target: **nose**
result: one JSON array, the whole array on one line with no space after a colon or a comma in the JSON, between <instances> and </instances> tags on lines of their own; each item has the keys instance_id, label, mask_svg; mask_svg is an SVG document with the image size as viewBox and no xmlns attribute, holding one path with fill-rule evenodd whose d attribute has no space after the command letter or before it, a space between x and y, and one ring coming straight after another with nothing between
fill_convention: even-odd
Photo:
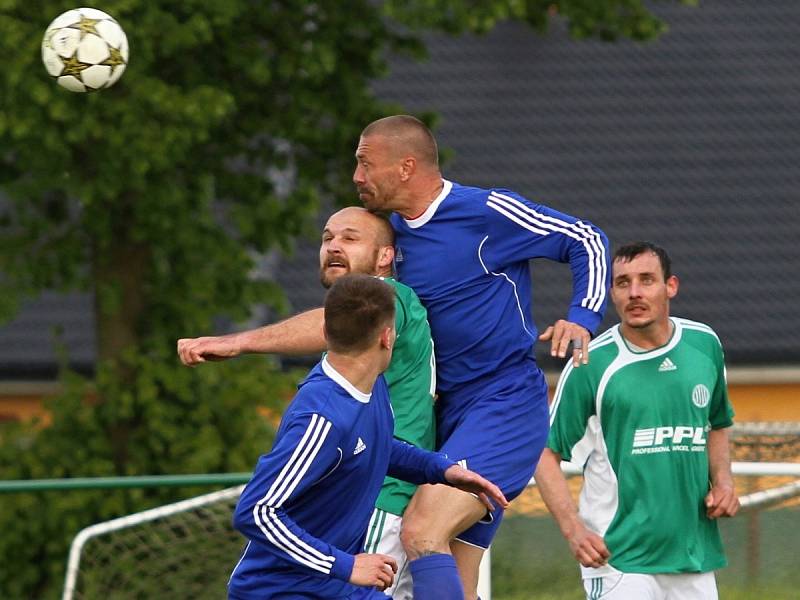
<instances>
[{"instance_id":1,"label":"nose","mask_svg":"<svg viewBox=\"0 0 800 600\"><path fill-rule=\"evenodd\" d=\"M628 290L629 294L629 297L633 298L637 298L641 296L641 287L639 283L635 281L632 281L629 286Z\"/></svg>"},{"instance_id":2,"label":"nose","mask_svg":"<svg viewBox=\"0 0 800 600\"><path fill-rule=\"evenodd\" d=\"M333 237L328 241L326 250L329 255L336 254L341 254L342 252L340 246L339 238Z\"/></svg>"},{"instance_id":3,"label":"nose","mask_svg":"<svg viewBox=\"0 0 800 600\"><path fill-rule=\"evenodd\" d=\"M352 181L357 185L363 184L365 180L363 174L362 169L360 164L356 166L353 174Z\"/></svg>"}]
</instances>

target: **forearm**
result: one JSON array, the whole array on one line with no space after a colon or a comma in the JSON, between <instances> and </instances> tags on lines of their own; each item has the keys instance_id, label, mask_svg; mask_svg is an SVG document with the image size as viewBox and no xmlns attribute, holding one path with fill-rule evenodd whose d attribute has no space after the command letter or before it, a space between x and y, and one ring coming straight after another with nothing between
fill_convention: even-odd
<instances>
[{"instance_id":1,"label":"forearm","mask_svg":"<svg viewBox=\"0 0 800 600\"><path fill-rule=\"evenodd\" d=\"M557 522L563 536L568 539L572 536L577 528L583 527L583 523L578 514L577 507L571 496L567 483L560 466L560 456L548 448L544 448L535 473L535 480L541 496L549 511Z\"/></svg>"},{"instance_id":2,"label":"forearm","mask_svg":"<svg viewBox=\"0 0 800 600\"><path fill-rule=\"evenodd\" d=\"M312 354L320 353L326 349L326 344L323 333L324 315L324 309L318 308L298 314L283 321L256 329L230 335L232 339L240 349L242 353L271 353L297 355Z\"/></svg>"},{"instance_id":3,"label":"forearm","mask_svg":"<svg viewBox=\"0 0 800 600\"><path fill-rule=\"evenodd\" d=\"M709 471L712 487L733 486L733 480L730 457L729 434L727 429L710 430L708 438L708 449Z\"/></svg>"},{"instance_id":4,"label":"forearm","mask_svg":"<svg viewBox=\"0 0 800 600\"><path fill-rule=\"evenodd\" d=\"M441 454L428 451L395 439L393 443L387 475L418 485L428 483L446 483L444 472L451 466L456 463Z\"/></svg>"}]
</instances>

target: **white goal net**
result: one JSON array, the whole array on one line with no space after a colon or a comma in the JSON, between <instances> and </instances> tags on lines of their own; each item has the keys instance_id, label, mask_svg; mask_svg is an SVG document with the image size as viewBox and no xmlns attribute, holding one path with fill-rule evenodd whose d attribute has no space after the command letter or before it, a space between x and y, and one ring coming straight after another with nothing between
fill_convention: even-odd
<instances>
[{"instance_id":1,"label":"white goal net","mask_svg":"<svg viewBox=\"0 0 800 600\"><path fill-rule=\"evenodd\" d=\"M71 548L62 600L87 600L112 598L116 600L162 598L199 600L225 597L227 580L244 546L244 539L231 526L232 511L244 486L238 486L91 526L78 533ZM731 436L734 473L744 509L742 523L747 523L747 570L759 561L760 531L754 516L766 509L779 507L797 510L800 505L800 423L747 423L735 425ZM537 491L532 487L511 505L509 516L545 516L546 512ZM487 580L488 570L481 577L481 599L488 600L491 594ZM505 557L493 551L494 561L515 562L514 556ZM575 493L580 484L580 477L575 477L569 482Z\"/></svg>"}]
</instances>

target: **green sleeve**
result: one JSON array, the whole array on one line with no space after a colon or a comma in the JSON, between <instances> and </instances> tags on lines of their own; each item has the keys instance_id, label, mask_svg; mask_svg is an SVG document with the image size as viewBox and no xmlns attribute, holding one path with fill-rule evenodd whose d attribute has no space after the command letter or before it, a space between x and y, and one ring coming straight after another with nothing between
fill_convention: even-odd
<instances>
[{"instance_id":1,"label":"green sleeve","mask_svg":"<svg viewBox=\"0 0 800 600\"><path fill-rule=\"evenodd\" d=\"M396 293L395 310L396 310L395 319L395 329L398 336L402 334L407 322L407 317L405 305L402 301L399 293Z\"/></svg>"},{"instance_id":2,"label":"green sleeve","mask_svg":"<svg viewBox=\"0 0 800 600\"><path fill-rule=\"evenodd\" d=\"M570 362L565 368L561 375L551 406L551 425L547 445L553 451L561 455L562 459L567 461L571 460L573 447L585 436L590 417L596 413L595 400L595 392L589 374L590 369L586 366L575 369Z\"/></svg>"},{"instance_id":3,"label":"green sleeve","mask_svg":"<svg viewBox=\"0 0 800 600\"><path fill-rule=\"evenodd\" d=\"M717 376L709 417L709 421L712 429L719 429L729 427L733 424L734 411L728 396L728 392L724 359L724 354L721 346L715 338L712 350Z\"/></svg>"}]
</instances>

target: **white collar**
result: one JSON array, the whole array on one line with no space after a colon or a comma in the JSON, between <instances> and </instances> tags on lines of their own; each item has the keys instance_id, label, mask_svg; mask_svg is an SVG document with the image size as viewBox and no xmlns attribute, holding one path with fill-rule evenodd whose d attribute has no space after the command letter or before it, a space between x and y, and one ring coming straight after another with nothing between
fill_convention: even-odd
<instances>
[{"instance_id":1,"label":"white collar","mask_svg":"<svg viewBox=\"0 0 800 600\"><path fill-rule=\"evenodd\" d=\"M330 378L338 384L356 400L362 403L369 403L372 394L366 394L360 391L354 386L327 361L327 356L321 360L321 366L324 373Z\"/></svg>"},{"instance_id":2,"label":"white collar","mask_svg":"<svg viewBox=\"0 0 800 600\"><path fill-rule=\"evenodd\" d=\"M427 223L434 215L439 206L452 189L453 183L442 178L443 187L440 193L420 216L410 220L404 219L408 226L414 229L421 227Z\"/></svg>"}]
</instances>

